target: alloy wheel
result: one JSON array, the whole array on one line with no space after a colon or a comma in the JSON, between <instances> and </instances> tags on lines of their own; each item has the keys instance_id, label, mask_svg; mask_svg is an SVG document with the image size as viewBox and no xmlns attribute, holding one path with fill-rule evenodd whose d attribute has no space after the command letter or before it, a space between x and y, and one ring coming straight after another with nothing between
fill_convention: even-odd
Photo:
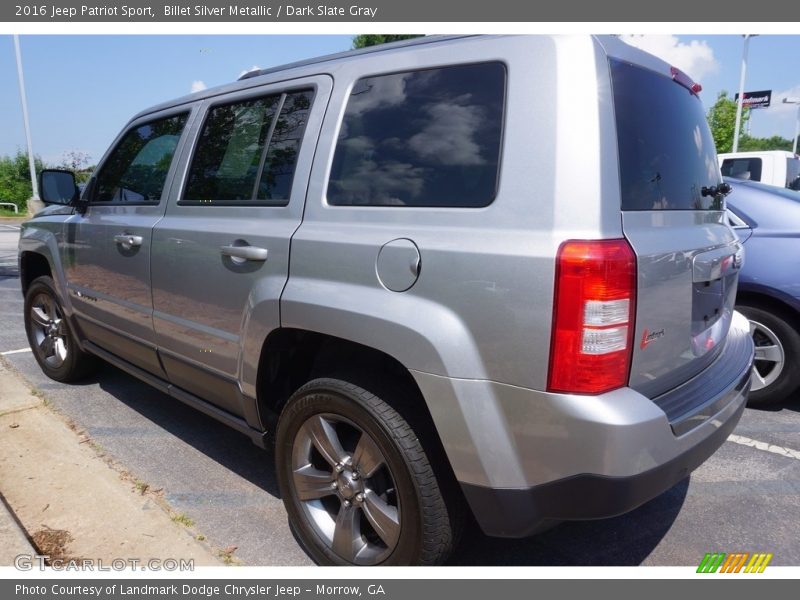
<instances>
[{"instance_id":1,"label":"alloy wheel","mask_svg":"<svg viewBox=\"0 0 800 600\"><path fill-rule=\"evenodd\" d=\"M339 415L326 413L313 415L305 421L296 434L292 450L292 483L301 507L316 533L333 552L347 562L362 565L378 564L386 559L398 545L401 529L401 513L395 481L386 458L372 437L352 421Z\"/></svg>"},{"instance_id":2,"label":"alloy wheel","mask_svg":"<svg viewBox=\"0 0 800 600\"><path fill-rule=\"evenodd\" d=\"M750 332L753 338L755 349L753 372L753 378L751 390L755 391L763 389L774 383L778 378L783 370L785 362L785 355L783 347L779 338L772 330L761 323L750 320Z\"/></svg>"},{"instance_id":3,"label":"alloy wheel","mask_svg":"<svg viewBox=\"0 0 800 600\"><path fill-rule=\"evenodd\" d=\"M36 295L30 305L30 319L36 350L47 365L53 368L58 368L63 365L68 353L66 323L60 308L53 298L49 294L41 293Z\"/></svg>"}]
</instances>

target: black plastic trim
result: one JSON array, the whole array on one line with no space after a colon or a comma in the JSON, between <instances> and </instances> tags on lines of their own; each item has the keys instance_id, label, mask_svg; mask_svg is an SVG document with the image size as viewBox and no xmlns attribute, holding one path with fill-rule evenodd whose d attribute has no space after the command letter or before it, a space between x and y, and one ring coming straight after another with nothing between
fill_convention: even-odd
<instances>
[{"instance_id":1,"label":"black plastic trim","mask_svg":"<svg viewBox=\"0 0 800 600\"><path fill-rule=\"evenodd\" d=\"M263 448L267 448L267 433L250 427L244 420L219 408L200 398L157 377L133 365L111 353L104 350L90 341L84 341L84 345L87 351L93 354L161 391L246 435L257 445Z\"/></svg>"},{"instance_id":2,"label":"black plastic trim","mask_svg":"<svg viewBox=\"0 0 800 600\"><path fill-rule=\"evenodd\" d=\"M748 331L731 328L727 337L724 349L714 363L690 380L667 393L653 398L653 402L665 412L676 435L682 435L718 412L730 399L733 392L742 388L746 382L752 367L753 355L753 341Z\"/></svg>"},{"instance_id":3,"label":"black plastic trim","mask_svg":"<svg viewBox=\"0 0 800 600\"><path fill-rule=\"evenodd\" d=\"M485 534L496 537L521 538L534 534L548 520L588 520L612 517L631 511L676 485L706 460L720 447L737 424L747 402L741 397L740 404L733 415L714 432L690 450L655 468L630 477L612 477L593 474L582 474L529 488L493 488L461 483L462 489L473 513Z\"/></svg>"}]
</instances>

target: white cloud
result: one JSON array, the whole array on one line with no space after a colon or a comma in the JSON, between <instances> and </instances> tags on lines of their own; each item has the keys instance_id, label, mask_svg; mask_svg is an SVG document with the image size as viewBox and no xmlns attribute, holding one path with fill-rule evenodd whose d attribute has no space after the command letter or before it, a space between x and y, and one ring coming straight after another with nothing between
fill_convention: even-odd
<instances>
[{"instance_id":1,"label":"white cloud","mask_svg":"<svg viewBox=\"0 0 800 600\"><path fill-rule=\"evenodd\" d=\"M707 75L714 73L719 69L719 63L714 55L713 49L703 40L692 40L687 43L680 42L676 36L668 35L621 35L620 39L629 44L652 54L687 73L693 80L700 81Z\"/></svg>"},{"instance_id":2,"label":"white cloud","mask_svg":"<svg viewBox=\"0 0 800 600\"><path fill-rule=\"evenodd\" d=\"M480 107L473 105L460 105L453 102L442 102L425 108L430 119L423 129L409 139L409 146L420 155L444 165L467 166L483 165L485 161L481 155L481 147L474 138L479 129L482 118Z\"/></svg>"},{"instance_id":3,"label":"white cloud","mask_svg":"<svg viewBox=\"0 0 800 600\"><path fill-rule=\"evenodd\" d=\"M254 71L259 70L263 67L261 67L257 65L253 65L248 69L242 70L237 77L237 79L248 73Z\"/></svg>"},{"instance_id":4,"label":"white cloud","mask_svg":"<svg viewBox=\"0 0 800 600\"><path fill-rule=\"evenodd\" d=\"M206 89L207 89L207 85L201 80L196 80L192 82L191 87L191 93L202 91Z\"/></svg>"},{"instance_id":5,"label":"white cloud","mask_svg":"<svg viewBox=\"0 0 800 600\"><path fill-rule=\"evenodd\" d=\"M411 76L407 74L399 76L379 77L362 81L359 85L359 89L354 89L348 104L348 112L352 113L361 114L370 110L397 105L406 99L406 80Z\"/></svg>"}]
</instances>

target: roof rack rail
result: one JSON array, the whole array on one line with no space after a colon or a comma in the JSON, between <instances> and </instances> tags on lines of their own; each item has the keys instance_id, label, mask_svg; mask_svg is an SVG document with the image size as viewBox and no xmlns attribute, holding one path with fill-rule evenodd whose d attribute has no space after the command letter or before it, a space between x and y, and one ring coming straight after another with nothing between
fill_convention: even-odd
<instances>
[{"instance_id":1,"label":"roof rack rail","mask_svg":"<svg viewBox=\"0 0 800 600\"><path fill-rule=\"evenodd\" d=\"M239 77L238 81L244 80L268 74L299 67L322 63L353 56L382 52L405 47L439 42L449 40L472 36L458 35L431 35L426 36L382 44L365 48L345 51L314 58L304 60L269 68L250 71Z\"/></svg>"}]
</instances>

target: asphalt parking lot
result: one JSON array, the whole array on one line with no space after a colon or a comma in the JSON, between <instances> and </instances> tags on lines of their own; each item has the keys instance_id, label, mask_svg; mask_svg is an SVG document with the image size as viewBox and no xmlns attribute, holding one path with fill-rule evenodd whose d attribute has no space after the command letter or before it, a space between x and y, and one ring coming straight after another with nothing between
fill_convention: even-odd
<instances>
[{"instance_id":1,"label":"asphalt parking lot","mask_svg":"<svg viewBox=\"0 0 800 600\"><path fill-rule=\"evenodd\" d=\"M110 365L80 385L61 385L43 376L27 347L16 261L17 226L0 223L0 354L57 407L87 431L98 444L139 479L164 490L165 496L175 509L188 515L211 543L219 547L237 546L236 556L247 565L302 565L311 563L292 536L278 492L270 454L253 446L247 438L162 394ZM771 410L747 409L735 433L708 462L668 492L627 515L602 521L567 523L537 537L523 540L501 540L484 537L473 526L466 532L451 565L697 565L706 552L773 552L772 565L800 565L800 519L796 518L800 500L800 397L788 403Z\"/></svg>"}]
</instances>

